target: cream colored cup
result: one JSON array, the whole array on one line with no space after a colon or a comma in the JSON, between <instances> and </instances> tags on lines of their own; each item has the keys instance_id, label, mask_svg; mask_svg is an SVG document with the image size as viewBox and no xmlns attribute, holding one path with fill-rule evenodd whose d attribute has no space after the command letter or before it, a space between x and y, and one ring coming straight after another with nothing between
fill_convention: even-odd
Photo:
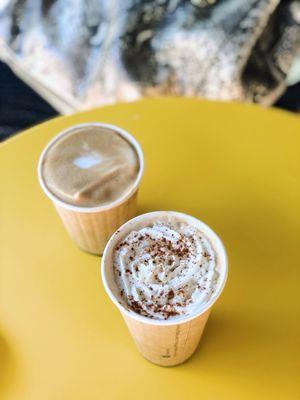
<instances>
[{"instance_id":1,"label":"cream colored cup","mask_svg":"<svg viewBox=\"0 0 300 400\"><path fill-rule=\"evenodd\" d=\"M143 174L144 164L144 159L142 150L136 139L126 131L116 126L102 123L88 123L73 126L65 130L52 139L41 154L38 165L38 176L40 184L43 190L53 203L65 226L70 236L82 250L95 254L102 254L107 241L116 229L125 222L136 215L138 188ZM49 190L44 181L42 171L43 160L50 147L65 135L79 128L91 126L108 128L113 130L123 137L135 148L139 161L139 171L135 182L129 190L124 196L109 204L104 206L90 207L85 207L69 204L58 198Z\"/></svg>"},{"instance_id":2,"label":"cream colored cup","mask_svg":"<svg viewBox=\"0 0 300 400\"><path fill-rule=\"evenodd\" d=\"M173 366L181 363L188 359L195 351L199 342L212 307L224 288L227 277L227 257L223 244L217 235L205 224L199 220L186 214L170 211L157 211L138 216L127 222L116 231L107 244L103 254L101 267L103 284L110 298L119 309L140 352L145 358L154 363L163 366ZM113 257L115 245L133 230L138 229L156 220L161 216L167 214L183 219L189 224L199 229L211 242L216 253L221 272L219 283L217 289L209 302L199 307L199 309L195 314L181 317L175 320L155 320L140 315L126 308L123 304L120 297L118 288L114 280L113 263Z\"/></svg>"}]
</instances>

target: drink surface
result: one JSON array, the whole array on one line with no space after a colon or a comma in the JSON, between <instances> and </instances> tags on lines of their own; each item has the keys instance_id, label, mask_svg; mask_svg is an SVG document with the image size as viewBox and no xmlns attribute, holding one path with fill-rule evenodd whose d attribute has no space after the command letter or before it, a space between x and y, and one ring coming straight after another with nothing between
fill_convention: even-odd
<instances>
[{"instance_id":1,"label":"drink surface","mask_svg":"<svg viewBox=\"0 0 300 400\"><path fill-rule=\"evenodd\" d=\"M62 136L47 151L43 160L42 173L45 184L54 195L65 202L74 205L86 207L94 207L108 204L124 196L132 187L136 181L139 170L139 160L135 149L127 140L111 128L96 126L78 127Z\"/></svg>"},{"instance_id":2,"label":"drink surface","mask_svg":"<svg viewBox=\"0 0 300 400\"><path fill-rule=\"evenodd\" d=\"M143 316L160 320L174 319L184 316L193 314L209 301L216 291L220 281L220 268L217 255L209 239L199 229L176 217L169 216L156 219L151 223L133 230L116 245L113 257L114 273L115 281L120 293L120 298L126 308Z\"/></svg>"}]
</instances>

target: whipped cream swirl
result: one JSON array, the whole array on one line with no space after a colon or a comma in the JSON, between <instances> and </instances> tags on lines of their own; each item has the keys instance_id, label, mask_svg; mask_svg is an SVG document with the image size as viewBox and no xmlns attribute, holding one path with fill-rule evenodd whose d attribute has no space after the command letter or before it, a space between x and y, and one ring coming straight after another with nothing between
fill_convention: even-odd
<instances>
[{"instance_id":1,"label":"whipped cream swirl","mask_svg":"<svg viewBox=\"0 0 300 400\"><path fill-rule=\"evenodd\" d=\"M185 222L176 220L168 221L163 220L155 222L149 226L131 232L116 246L114 257L114 269L115 279L120 291L121 298L130 310L147 317L161 320L171 319L194 313L200 306L209 301L216 289L219 277L216 254L209 240L201 232Z\"/></svg>"}]
</instances>

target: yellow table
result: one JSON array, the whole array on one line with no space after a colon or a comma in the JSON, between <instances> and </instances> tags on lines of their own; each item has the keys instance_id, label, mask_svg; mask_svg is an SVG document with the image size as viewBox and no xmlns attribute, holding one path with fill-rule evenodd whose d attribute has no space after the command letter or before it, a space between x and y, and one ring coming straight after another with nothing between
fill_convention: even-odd
<instances>
[{"instance_id":1,"label":"yellow table","mask_svg":"<svg viewBox=\"0 0 300 400\"><path fill-rule=\"evenodd\" d=\"M4 400L19 400L182 399L216 400L296 399L299 394L298 378L299 366L299 302L296 294L299 289L300 270L299 263L300 194L299 185L300 118L284 112L247 105L213 103L195 100L171 99L157 99L99 109L67 117L58 118L33 128L7 141L0 149L1 186L0 353L0 398ZM146 160L146 170L140 193L139 212L164 209L178 210L197 216L218 232L227 247L230 264L228 284L213 312L198 351L185 365L167 369L150 364L138 354L118 311L109 300L100 281L100 258L79 251L68 237L52 205L39 188L36 175L37 160L43 148L52 137L67 126L88 121L100 121L117 124L134 133L143 146Z\"/></svg>"}]
</instances>

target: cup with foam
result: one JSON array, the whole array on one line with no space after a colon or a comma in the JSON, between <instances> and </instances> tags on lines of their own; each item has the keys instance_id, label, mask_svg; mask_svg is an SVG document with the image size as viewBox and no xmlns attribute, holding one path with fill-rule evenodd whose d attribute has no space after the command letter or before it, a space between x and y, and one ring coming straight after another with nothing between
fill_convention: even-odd
<instances>
[{"instance_id":1,"label":"cup with foam","mask_svg":"<svg viewBox=\"0 0 300 400\"><path fill-rule=\"evenodd\" d=\"M196 350L212 307L224 288L227 276L227 259L224 247L220 239L206 224L191 216L181 213L169 211L159 211L140 215L127 222L116 231L107 244L102 259L102 278L104 286L110 298L120 311L139 350L146 359L158 365L169 366L180 364L189 358Z\"/></svg>"},{"instance_id":2,"label":"cup with foam","mask_svg":"<svg viewBox=\"0 0 300 400\"><path fill-rule=\"evenodd\" d=\"M133 136L126 131L116 126L99 123L88 123L70 127L55 137L45 148L40 158L38 166L38 175L40 184L47 196L51 199L67 230L70 235L81 249L94 254L101 254L109 238L116 229L125 222L136 215L136 206L138 189L143 172L144 162L143 155L140 145Z\"/></svg>"}]
</instances>

